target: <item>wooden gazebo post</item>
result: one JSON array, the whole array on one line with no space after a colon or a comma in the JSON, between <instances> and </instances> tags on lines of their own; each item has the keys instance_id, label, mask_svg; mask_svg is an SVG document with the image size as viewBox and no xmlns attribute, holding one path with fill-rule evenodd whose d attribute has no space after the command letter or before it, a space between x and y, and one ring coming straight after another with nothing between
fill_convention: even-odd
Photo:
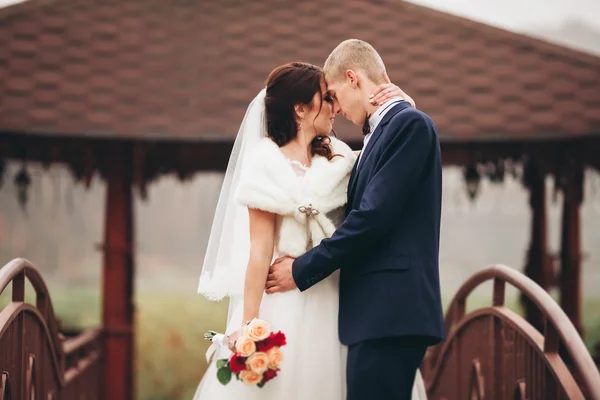
<instances>
[{"instance_id":1,"label":"wooden gazebo post","mask_svg":"<svg viewBox=\"0 0 600 400\"><path fill-rule=\"evenodd\" d=\"M550 277L551 273L547 248L547 231L546 198L545 176L538 165L531 161L526 164L525 177L527 186L530 192L530 205L532 213L530 246L528 251L527 260L524 270L525 274L539 284L543 289L548 290L550 283ZM544 326L544 321L536 305L531 302L526 296L520 298L523 303L527 320L537 329L543 332Z\"/></svg>"},{"instance_id":2,"label":"wooden gazebo post","mask_svg":"<svg viewBox=\"0 0 600 400\"><path fill-rule=\"evenodd\" d=\"M105 332L105 350L104 395L106 400L129 400L134 398L134 326L133 322L134 312L133 295L134 261L134 237L132 196L131 145L124 143L115 143L111 149L111 156L106 166L106 179L107 185L105 235L103 247L104 254L103 285L103 324Z\"/></svg>"},{"instance_id":3,"label":"wooden gazebo post","mask_svg":"<svg viewBox=\"0 0 600 400\"><path fill-rule=\"evenodd\" d=\"M583 328L581 322L581 261L582 257L581 250L580 206L583 200L583 179L584 175L583 166L578 162L574 160L565 166L567 168L563 185L564 198L563 205L561 247L560 305L581 335L583 336Z\"/></svg>"}]
</instances>

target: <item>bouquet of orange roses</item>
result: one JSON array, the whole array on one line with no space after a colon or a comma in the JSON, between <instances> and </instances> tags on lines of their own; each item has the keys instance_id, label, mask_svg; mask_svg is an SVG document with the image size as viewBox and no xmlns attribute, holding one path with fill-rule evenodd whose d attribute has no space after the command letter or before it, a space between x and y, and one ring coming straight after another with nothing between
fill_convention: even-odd
<instances>
[{"instance_id":1,"label":"bouquet of orange roses","mask_svg":"<svg viewBox=\"0 0 600 400\"><path fill-rule=\"evenodd\" d=\"M269 381L276 377L280 370L280 366L283 360L283 354L280 348L286 344L286 336L281 332L272 332L268 323L262 320L255 319L242 328L242 332L235 344L236 352L228 359L219 359L216 363L218 380L224 385L228 384L233 376L247 385L262 387ZM209 330L204 339L211 340L213 344L220 343L224 345L227 341L225 336Z\"/></svg>"}]
</instances>

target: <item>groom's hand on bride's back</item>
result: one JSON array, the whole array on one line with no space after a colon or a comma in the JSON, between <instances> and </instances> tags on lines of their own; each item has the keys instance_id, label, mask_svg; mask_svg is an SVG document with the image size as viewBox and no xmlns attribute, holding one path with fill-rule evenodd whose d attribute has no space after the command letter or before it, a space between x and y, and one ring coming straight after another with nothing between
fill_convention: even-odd
<instances>
[{"instance_id":1,"label":"groom's hand on bride's back","mask_svg":"<svg viewBox=\"0 0 600 400\"><path fill-rule=\"evenodd\" d=\"M283 257L276 260L270 267L265 289L267 294L286 292L298 288L293 278L292 271L292 266L294 259L289 257Z\"/></svg>"}]
</instances>

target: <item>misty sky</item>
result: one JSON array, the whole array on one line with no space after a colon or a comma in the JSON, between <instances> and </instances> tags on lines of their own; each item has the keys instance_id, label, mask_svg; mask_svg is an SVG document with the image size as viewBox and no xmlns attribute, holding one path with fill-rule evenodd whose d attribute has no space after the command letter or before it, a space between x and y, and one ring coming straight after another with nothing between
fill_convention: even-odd
<instances>
[{"instance_id":1,"label":"misty sky","mask_svg":"<svg viewBox=\"0 0 600 400\"><path fill-rule=\"evenodd\" d=\"M600 1L596 0L410 0L411 2L427 6L490 24L501 26L511 30L522 30L532 26L540 26L551 27L571 18L579 19L600 30Z\"/></svg>"}]
</instances>

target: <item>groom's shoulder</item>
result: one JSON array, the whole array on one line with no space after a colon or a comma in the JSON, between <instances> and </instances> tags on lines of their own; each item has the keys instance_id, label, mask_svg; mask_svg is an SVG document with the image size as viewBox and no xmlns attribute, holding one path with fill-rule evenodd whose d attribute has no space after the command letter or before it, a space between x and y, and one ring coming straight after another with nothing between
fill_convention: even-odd
<instances>
[{"instance_id":1,"label":"groom's shoulder","mask_svg":"<svg viewBox=\"0 0 600 400\"><path fill-rule=\"evenodd\" d=\"M432 142L439 142L437 130L431 118L425 113L412 107L408 107L399 111L391 118L387 127L386 135L389 141L402 140L409 136L415 138L417 142L423 145L428 145Z\"/></svg>"},{"instance_id":2,"label":"groom's shoulder","mask_svg":"<svg viewBox=\"0 0 600 400\"><path fill-rule=\"evenodd\" d=\"M391 123L411 122L433 123L432 119L424 112L420 110L416 109L411 106L401 109L397 110L390 120Z\"/></svg>"},{"instance_id":3,"label":"groom's shoulder","mask_svg":"<svg viewBox=\"0 0 600 400\"><path fill-rule=\"evenodd\" d=\"M436 127L431 117L422 111L409 106L409 107L399 110L394 114L390 120L390 126L398 128L411 127L415 129L427 129L436 132Z\"/></svg>"}]
</instances>

